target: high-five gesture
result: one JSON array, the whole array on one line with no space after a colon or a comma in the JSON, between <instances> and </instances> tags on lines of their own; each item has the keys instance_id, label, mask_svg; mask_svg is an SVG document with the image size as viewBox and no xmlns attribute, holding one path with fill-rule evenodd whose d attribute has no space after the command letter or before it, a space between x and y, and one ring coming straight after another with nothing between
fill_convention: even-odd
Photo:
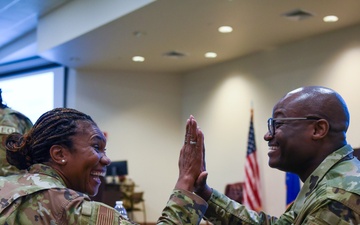
<instances>
[{"instance_id":1,"label":"high-five gesture","mask_svg":"<svg viewBox=\"0 0 360 225\"><path fill-rule=\"evenodd\" d=\"M204 138L203 134L199 128L197 127L197 123L194 117L190 116L191 117L187 120L185 138L184 144L181 150L179 160L179 177L175 188L178 189L186 190L191 192L195 191L195 183L199 176L201 172L205 171L204 152Z\"/></svg>"}]
</instances>

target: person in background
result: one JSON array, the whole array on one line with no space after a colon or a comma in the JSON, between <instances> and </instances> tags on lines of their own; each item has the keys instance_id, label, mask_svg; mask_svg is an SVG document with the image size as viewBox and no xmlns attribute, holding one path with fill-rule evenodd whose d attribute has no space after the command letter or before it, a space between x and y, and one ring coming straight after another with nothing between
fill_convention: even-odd
<instances>
[{"instance_id":1,"label":"person in background","mask_svg":"<svg viewBox=\"0 0 360 225\"><path fill-rule=\"evenodd\" d=\"M0 178L0 194L1 198L0 211L0 224L65 224L69 225L82 224L99 224L103 225L124 224L132 224L133 222L125 218L111 206L95 201L91 201L89 197L97 194L100 183L100 177L106 176L106 168L111 162L106 153L106 139L103 133L90 116L76 110L67 108L57 108L43 114L36 122L31 130L23 135L18 133L13 133L9 135L6 141L7 158L9 163L29 172ZM201 139L204 137L191 116L186 125L186 143L181 150L182 156L179 160L179 176L169 200L157 224L199 224L206 208L206 203L198 196L194 194L195 181L200 174L203 155L203 151L194 151L195 148L203 148Z\"/></svg>"},{"instance_id":2,"label":"person in background","mask_svg":"<svg viewBox=\"0 0 360 225\"><path fill-rule=\"evenodd\" d=\"M319 86L309 86L299 88L288 93L274 106L272 117L268 121L268 132L263 136L269 147L269 166L284 171L292 172L298 175L304 183L296 199L279 218L273 217L263 212L259 213L249 210L244 206L228 198L224 195L209 187L206 181L208 175L205 169L205 160L197 159L204 164L199 170L203 170L196 183L195 193L202 197L209 204L205 216L212 224L292 224L296 225L305 224L310 225L360 224L360 162L353 154L353 148L347 144L346 135L349 125L350 117L346 103L338 93L331 89ZM200 149L193 149L197 151L203 151Z\"/></svg>"},{"instance_id":3,"label":"person in background","mask_svg":"<svg viewBox=\"0 0 360 225\"><path fill-rule=\"evenodd\" d=\"M132 207L131 198L134 192L135 188L135 183L129 176L126 175L120 176L119 177L120 192L121 192L123 196L122 202L123 200L123 206L127 209L131 208Z\"/></svg>"},{"instance_id":4,"label":"person in background","mask_svg":"<svg viewBox=\"0 0 360 225\"><path fill-rule=\"evenodd\" d=\"M6 153L4 144L7 136L14 132L22 133L23 134L31 129L32 125L33 125L29 118L17 111L10 108L3 102L2 95L2 91L0 88L0 142L1 140L0 147L0 176L5 176L13 174L16 174L20 172L16 167L9 164L6 159Z\"/></svg>"}]
</instances>

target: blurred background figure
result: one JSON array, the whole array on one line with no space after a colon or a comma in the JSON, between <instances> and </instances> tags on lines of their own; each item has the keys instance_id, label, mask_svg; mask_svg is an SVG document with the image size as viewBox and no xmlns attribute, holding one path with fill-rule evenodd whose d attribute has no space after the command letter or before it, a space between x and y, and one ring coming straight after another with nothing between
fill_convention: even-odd
<instances>
[{"instance_id":1,"label":"blurred background figure","mask_svg":"<svg viewBox=\"0 0 360 225\"><path fill-rule=\"evenodd\" d=\"M135 182L129 177L125 175L123 176L119 176L119 178L120 190L123 196L123 199L122 199L124 207L128 210L129 209L132 207L131 199L133 194L135 190Z\"/></svg>"},{"instance_id":2,"label":"blurred background figure","mask_svg":"<svg viewBox=\"0 0 360 225\"><path fill-rule=\"evenodd\" d=\"M16 132L22 134L30 130L33 125L29 118L17 111L12 109L6 105L3 101L2 96L2 91L0 88L0 141L1 139L0 148L0 176L5 176L19 173L21 171L14 166L10 165L6 159L6 151L4 145L7 136L12 133Z\"/></svg>"}]
</instances>

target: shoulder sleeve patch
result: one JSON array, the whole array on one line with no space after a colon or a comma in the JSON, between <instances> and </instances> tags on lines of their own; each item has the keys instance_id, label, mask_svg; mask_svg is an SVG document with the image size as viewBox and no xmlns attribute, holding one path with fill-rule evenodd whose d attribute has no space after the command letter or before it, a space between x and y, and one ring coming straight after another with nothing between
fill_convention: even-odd
<instances>
[{"instance_id":1,"label":"shoulder sleeve patch","mask_svg":"<svg viewBox=\"0 0 360 225\"><path fill-rule=\"evenodd\" d=\"M85 202L82 204L82 207L81 214L87 216L91 216L92 208L91 202L87 201L83 201Z\"/></svg>"},{"instance_id":2,"label":"shoulder sleeve patch","mask_svg":"<svg viewBox=\"0 0 360 225\"><path fill-rule=\"evenodd\" d=\"M99 225L113 225L114 223L114 209L101 205L100 204L98 209L97 216L97 220L96 224Z\"/></svg>"}]
</instances>

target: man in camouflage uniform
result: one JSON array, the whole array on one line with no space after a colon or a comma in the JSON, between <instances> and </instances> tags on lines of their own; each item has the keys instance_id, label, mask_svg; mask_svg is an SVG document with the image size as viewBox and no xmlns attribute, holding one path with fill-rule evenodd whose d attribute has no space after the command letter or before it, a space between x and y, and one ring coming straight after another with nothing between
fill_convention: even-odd
<instances>
[{"instance_id":1,"label":"man in camouflage uniform","mask_svg":"<svg viewBox=\"0 0 360 225\"><path fill-rule=\"evenodd\" d=\"M289 93L276 104L273 110L273 117L268 120L268 131L264 137L269 146L269 165L274 168L298 174L304 184L296 199L288 208L285 213L278 218L272 217L263 212L259 213L252 211L212 189L206 184L207 172L203 171L199 176L196 193L208 202L208 207L205 216L209 221L215 224L284 224L331 225L360 224L360 162L353 154L353 150L346 140L346 134L349 124L349 114L346 104L340 95L331 89L317 86L310 86L297 89Z\"/></svg>"},{"instance_id":2,"label":"man in camouflage uniform","mask_svg":"<svg viewBox=\"0 0 360 225\"><path fill-rule=\"evenodd\" d=\"M24 134L26 132L32 127L32 122L24 115L8 107L7 105L3 104L2 97L2 92L0 88L0 141L1 139L0 148L0 176L5 176L21 172L17 168L9 164L6 159L6 153L4 145L6 137L11 133L16 132Z\"/></svg>"}]
</instances>

